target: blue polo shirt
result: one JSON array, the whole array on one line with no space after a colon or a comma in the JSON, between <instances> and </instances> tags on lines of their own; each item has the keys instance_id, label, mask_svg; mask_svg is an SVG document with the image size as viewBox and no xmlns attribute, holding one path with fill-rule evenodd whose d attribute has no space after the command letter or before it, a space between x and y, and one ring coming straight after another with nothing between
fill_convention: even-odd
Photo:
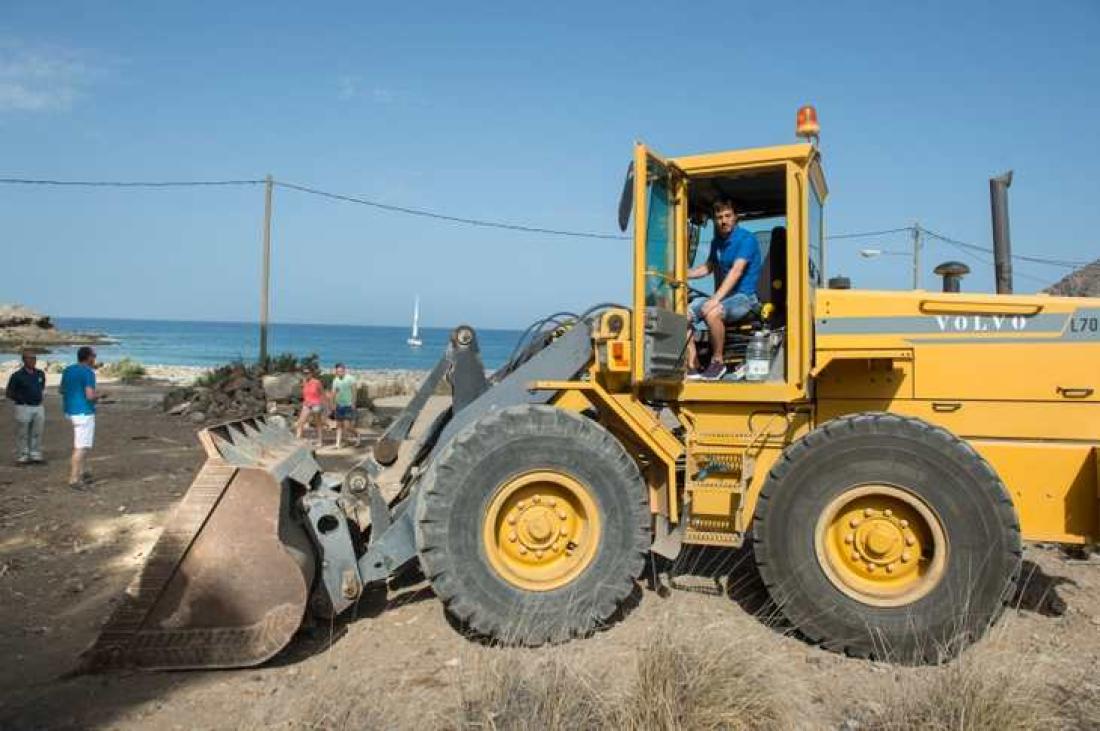
<instances>
[{"instance_id":1,"label":"blue polo shirt","mask_svg":"<svg viewBox=\"0 0 1100 731\"><path fill-rule=\"evenodd\" d=\"M95 388L96 384L95 372L92 368L81 363L77 363L67 367L63 372L59 389L63 400L64 411L66 415L91 415L95 413L95 404L87 399L85 388Z\"/></svg>"},{"instance_id":2,"label":"blue polo shirt","mask_svg":"<svg viewBox=\"0 0 1100 731\"><path fill-rule=\"evenodd\" d=\"M756 295L759 276L762 268L762 260L759 244L754 234L739 226L735 226L728 237L724 239L717 235L712 239L710 252L708 258L715 276L715 289L719 287L737 260L742 259L748 263L730 295L735 294Z\"/></svg>"}]
</instances>

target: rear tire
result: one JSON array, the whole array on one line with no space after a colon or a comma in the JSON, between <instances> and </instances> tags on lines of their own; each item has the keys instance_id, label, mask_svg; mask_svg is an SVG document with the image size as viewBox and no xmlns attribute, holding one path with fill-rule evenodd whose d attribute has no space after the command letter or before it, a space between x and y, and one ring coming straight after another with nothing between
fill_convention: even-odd
<instances>
[{"instance_id":1,"label":"rear tire","mask_svg":"<svg viewBox=\"0 0 1100 731\"><path fill-rule=\"evenodd\" d=\"M831 420L790 446L773 467L759 499L753 530L756 561L772 597L789 621L807 638L837 652L898 662L936 662L953 655L981 635L997 619L1014 591L1022 556L1018 520L1007 490L987 462L967 444L943 429L917 419L885 413L864 413Z\"/></svg>"},{"instance_id":2,"label":"rear tire","mask_svg":"<svg viewBox=\"0 0 1100 731\"><path fill-rule=\"evenodd\" d=\"M647 490L635 463L613 435L594 422L554 407L523 405L487 415L460 432L431 464L417 511L417 543L424 572L449 612L477 634L508 644L537 645L587 634L606 623L637 589L635 581L643 569L651 537Z\"/></svg>"}]
</instances>

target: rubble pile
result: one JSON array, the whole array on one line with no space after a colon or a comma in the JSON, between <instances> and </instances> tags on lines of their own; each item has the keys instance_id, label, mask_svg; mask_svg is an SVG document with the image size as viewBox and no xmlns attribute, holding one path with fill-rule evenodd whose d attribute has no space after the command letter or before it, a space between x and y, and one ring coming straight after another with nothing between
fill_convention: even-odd
<instances>
[{"instance_id":1,"label":"rubble pile","mask_svg":"<svg viewBox=\"0 0 1100 731\"><path fill-rule=\"evenodd\" d=\"M229 377L208 385L198 385L170 390L164 397L163 409L170 414L185 417L197 424L210 421L238 418L269 412L268 400L260 377L243 369Z\"/></svg>"},{"instance_id":2,"label":"rubble pile","mask_svg":"<svg viewBox=\"0 0 1100 731\"><path fill-rule=\"evenodd\" d=\"M199 378L195 385L173 389L166 394L163 401L163 408L169 414L186 418L197 424L234 419L261 414L280 414L293 424L300 410L303 375L298 372L263 375L257 369L241 366L230 369L226 366L215 372L216 377ZM383 426L388 419L374 410L374 400L414 393L422 380L423 373L395 371L358 374L357 403L358 426L362 427Z\"/></svg>"}]
</instances>

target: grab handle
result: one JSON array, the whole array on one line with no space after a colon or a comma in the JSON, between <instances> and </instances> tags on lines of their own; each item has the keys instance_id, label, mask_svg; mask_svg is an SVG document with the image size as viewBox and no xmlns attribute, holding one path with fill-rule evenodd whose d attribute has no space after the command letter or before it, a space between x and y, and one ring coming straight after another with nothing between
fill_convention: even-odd
<instances>
[{"instance_id":1,"label":"grab handle","mask_svg":"<svg viewBox=\"0 0 1100 731\"><path fill-rule=\"evenodd\" d=\"M1071 387L1070 388L1059 386L1056 389L1057 393L1066 398L1073 398L1077 399L1082 398L1087 398L1094 393L1094 389L1086 387L1075 388Z\"/></svg>"}]
</instances>

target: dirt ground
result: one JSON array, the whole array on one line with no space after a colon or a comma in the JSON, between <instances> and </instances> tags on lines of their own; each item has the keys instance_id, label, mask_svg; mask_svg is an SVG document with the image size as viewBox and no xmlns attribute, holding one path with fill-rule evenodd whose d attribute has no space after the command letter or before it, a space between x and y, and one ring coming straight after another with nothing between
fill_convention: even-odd
<instances>
[{"instance_id":1,"label":"dirt ground","mask_svg":"<svg viewBox=\"0 0 1100 731\"><path fill-rule=\"evenodd\" d=\"M415 585L390 594L388 601L360 607L331 626L301 632L280 655L260 668L231 671L68 675L153 544L168 513L204 461L191 424L163 415L158 405L163 386L111 386L112 401L101 407L91 467L97 479L91 492L77 494L65 485L71 435L55 395L47 399L46 466L14 466L10 418L4 410L0 436L0 658L0 728L105 728L194 729L447 726L448 710L461 702L466 674L486 657L508 651L522 658L563 649L526 651L487 648L463 637L425 586ZM701 556L692 559L695 578L685 577L667 599L650 590L639 591L639 603L617 624L592 638L566 645L570 660L611 676L621 671L634 648L661 629L672 626L696 634L737 640L761 649L798 686L804 727L851 727L847 715L913 674L944 672L940 669L904 669L836 656L801 642L778 623L766 621L767 599L746 556ZM1041 667L1051 682L1077 686L1087 677L1093 685L1084 691L1100 697L1100 556L1073 558L1051 547L1027 547L1024 586L1011 610L983 643L1008 648L1005 662ZM354 460L354 452L332 453L318 455L325 468L338 469ZM339 715L351 707L374 709L369 719L355 711L350 719Z\"/></svg>"}]
</instances>

